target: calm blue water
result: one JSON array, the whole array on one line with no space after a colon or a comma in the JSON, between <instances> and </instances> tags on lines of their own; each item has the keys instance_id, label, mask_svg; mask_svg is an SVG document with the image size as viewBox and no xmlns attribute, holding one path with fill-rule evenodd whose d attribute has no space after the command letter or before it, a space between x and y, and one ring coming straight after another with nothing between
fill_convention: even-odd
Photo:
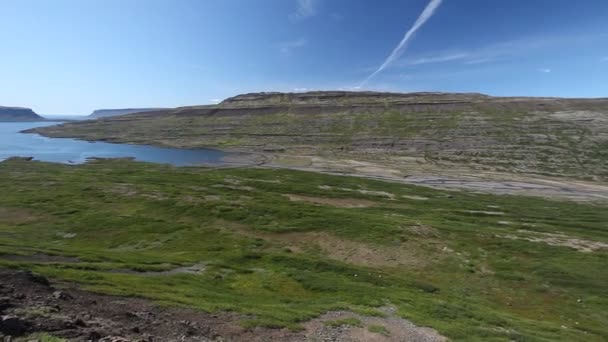
<instances>
[{"instance_id":1,"label":"calm blue water","mask_svg":"<svg viewBox=\"0 0 608 342\"><path fill-rule=\"evenodd\" d=\"M57 124L57 122L11 123L0 123L0 161L13 156L28 157L34 157L35 160L65 163L81 163L86 162L87 158L96 157L104 158L133 157L137 160L142 161L169 164L179 166L213 164L221 164L226 153L214 150L190 150L163 148L140 145L115 144L100 142L90 142L60 138L48 138L35 134L25 134L17 132L27 129Z\"/></svg>"}]
</instances>

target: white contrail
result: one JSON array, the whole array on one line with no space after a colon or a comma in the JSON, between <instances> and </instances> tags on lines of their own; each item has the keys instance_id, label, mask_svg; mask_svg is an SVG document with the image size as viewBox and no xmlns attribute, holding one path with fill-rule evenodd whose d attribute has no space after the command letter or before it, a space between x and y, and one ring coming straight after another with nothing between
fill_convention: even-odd
<instances>
[{"instance_id":1,"label":"white contrail","mask_svg":"<svg viewBox=\"0 0 608 342\"><path fill-rule=\"evenodd\" d=\"M401 56L406 49L409 41L418 30L422 26L432 17L436 10L441 4L443 0L431 0L409 31L407 31L404 37L398 45L392 52L381 66L374 72L370 75L360 84L358 88L362 87L374 77L383 70L390 65Z\"/></svg>"}]
</instances>

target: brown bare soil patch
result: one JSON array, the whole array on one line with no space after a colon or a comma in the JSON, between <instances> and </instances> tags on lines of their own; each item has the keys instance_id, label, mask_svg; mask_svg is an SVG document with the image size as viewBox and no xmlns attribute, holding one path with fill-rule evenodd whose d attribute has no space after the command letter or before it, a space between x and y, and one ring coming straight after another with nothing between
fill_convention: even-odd
<instances>
[{"instance_id":1,"label":"brown bare soil patch","mask_svg":"<svg viewBox=\"0 0 608 342\"><path fill-rule=\"evenodd\" d=\"M432 263L446 256L439 245L434 246L428 238L436 233L434 229L429 227L411 226L415 230L419 230L419 234L426 238L427 245L431 245L430 249L421 250L419 242L413 240L393 245L376 245L342 238L323 232L305 232L271 233L252 230L242 225L224 221L219 221L218 225L234 233L254 238L260 238L277 244L282 248L287 248L295 253L311 250L319 251L328 258L348 263L373 267L397 267L420 268L427 267Z\"/></svg>"},{"instance_id":2,"label":"brown bare soil patch","mask_svg":"<svg viewBox=\"0 0 608 342\"><path fill-rule=\"evenodd\" d=\"M374 206L376 203L372 201L360 199L348 198L325 198L304 196L291 194L284 195L289 198L291 201L311 203L315 204L332 206L342 208L364 208Z\"/></svg>"},{"instance_id":3,"label":"brown bare soil patch","mask_svg":"<svg viewBox=\"0 0 608 342\"><path fill-rule=\"evenodd\" d=\"M406 228L408 231L417 235L427 237L437 237L439 236L439 232L434 228L430 226L419 223L414 225L413 225Z\"/></svg>"},{"instance_id":4,"label":"brown bare soil patch","mask_svg":"<svg viewBox=\"0 0 608 342\"><path fill-rule=\"evenodd\" d=\"M113 185L107 189L107 192L119 195L128 197L132 197L138 195L139 191L137 190L133 184L123 183L118 183Z\"/></svg>"},{"instance_id":5,"label":"brown bare soil patch","mask_svg":"<svg viewBox=\"0 0 608 342\"><path fill-rule=\"evenodd\" d=\"M166 195L158 191L143 192L136 188L133 184L123 183L117 183L105 190L110 193L122 196L129 197L133 197L137 196L154 200L163 200L168 199Z\"/></svg>"},{"instance_id":6,"label":"brown bare soil patch","mask_svg":"<svg viewBox=\"0 0 608 342\"><path fill-rule=\"evenodd\" d=\"M430 264L432 258L428 258L428 250L425 254L416 246L416 242L401 243L397 245L385 246L387 245L375 245L341 238L325 233L308 232L304 233L296 233L276 234L279 236L273 238L279 240L289 247L294 247L295 249L312 248L319 248L323 254L332 259L354 264L375 267L402 267L417 268L424 267Z\"/></svg>"},{"instance_id":7,"label":"brown bare soil patch","mask_svg":"<svg viewBox=\"0 0 608 342\"><path fill-rule=\"evenodd\" d=\"M0 224L12 224L10 225L29 223L37 220L40 215L36 214L33 210L22 208L0 207Z\"/></svg>"},{"instance_id":8,"label":"brown bare soil patch","mask_svg":"<svg viewBox=\"0 0 608 342\"><path fill-rule=\"evenodd\" d=\"M250 186L232 185L217 184L212 186L215 188L225 188L234 190L249 191L255 191L256 189Z\"/></svg>"}]
</instances>

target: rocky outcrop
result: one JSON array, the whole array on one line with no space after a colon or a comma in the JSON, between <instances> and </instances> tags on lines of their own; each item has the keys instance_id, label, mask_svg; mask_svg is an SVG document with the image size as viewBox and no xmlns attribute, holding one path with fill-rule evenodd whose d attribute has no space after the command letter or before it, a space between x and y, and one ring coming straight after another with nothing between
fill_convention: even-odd
<instances>
[{"instance_id":1,"label":"rocky outcrop","mask_svg":"<svg viewBox=\"0 0 608 342\"><path fill-rule=\"evenodd\" d=\"M234 313L210 313L178 307L160 306L141 298L125 297L116 297L88 292L77 288L72 284L62 283L62 290L58 290L45 278L27 271L21 271L0 268L0 341L39 341L31 334L44 333L48 340L78 341L119 342L177 341L191 342L210 341L298 341L321 340L323 335L335 335L349 330L342 328L335 332L327 328L319 332L311 329L324 324L317 322L305 331L293 331L286 329L274 329L258 327L254 329L243 328L242 323L244 317ZM425 341L443 341L443 339L425 339Z\"/></svg>"},{"instance_id":2,"label":"rocky outcrop","mask_svg":"<svg viewBox=\"0 0 608 342\"><path fill-rule=\"evenodd\" d=\"M0 107L0 122L25 122L40 121L44 121L45 119L38 115L33 110L29 108L13 107Z\"/></svg>"},{"instance_id":3,"label":"rocky outcrop","mask_svg":"<svg viewBox=\"0 0 608 342\"><path fill-rule=\"evenodd\" d=\"M108 117L118 116L136 113L149 112L168 110L168 108L128 108L126 109L101 109L93 111L93 113L89 115L89 118L94 119Z\"/></svg>"}]
</instances>

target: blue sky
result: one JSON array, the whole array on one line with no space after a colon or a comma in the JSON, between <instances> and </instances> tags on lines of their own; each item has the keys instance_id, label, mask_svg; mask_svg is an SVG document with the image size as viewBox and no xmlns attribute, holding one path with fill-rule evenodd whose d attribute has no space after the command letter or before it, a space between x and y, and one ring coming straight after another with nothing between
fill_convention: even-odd
<instances>
[{"instance_id":1,"label":"blue sky","mask_svg":"<svg viewBox=\"0 0 608 342\"><path fill-rule=\"evenodd\" d=\"M428 4L427 0L0 0L0 105L26 106L46 114L87 114L97 108L177 106L204 104L243 92L266 91L300 91L318 89L354 89L384 62ZM480 92L496 95L591 97L608 97L608 0L444 0L417 32L398 59L364 85L363 89L409 92L414 91Z\"/></svg>"}]
</instances>

